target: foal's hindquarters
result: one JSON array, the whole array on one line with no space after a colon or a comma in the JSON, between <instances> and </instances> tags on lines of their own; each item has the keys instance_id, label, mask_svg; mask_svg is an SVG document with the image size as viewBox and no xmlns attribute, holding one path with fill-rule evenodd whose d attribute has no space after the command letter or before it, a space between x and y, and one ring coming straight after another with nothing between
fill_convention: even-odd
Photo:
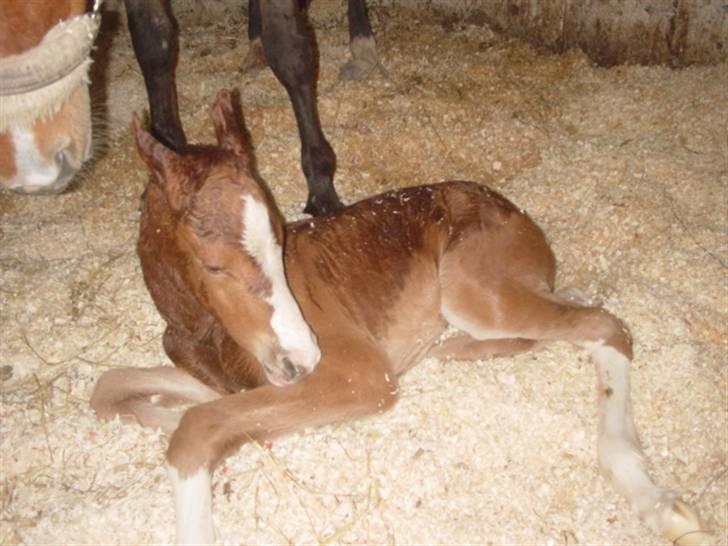
<instances>
[{"instance_id":1,"label":"foal's hindquarters","mask_svg":"<svg viewBox=\"0 0 728 546\"><path fill-rule=\"evenodd\" d=\"M522 212L516 212L498 229L500 235L491 238L478 231L461 241L440 260L441 312L450 324L465 333L448 339L432 352L439 357L468 359L519 352L550 341L562 340L574 343L588 350L597 372L599 401L598 457L601 470L621 494L636 507L641 517L656 531L672 542L683 544L700 544L707 540L696 513L674 494L655 485L647 473L646 462L634 427L629 388L629 369L632 357L632 345L628 331L621 321L602 308L583 306L559 297L553 290L554 262L550 251L538 228Z\"/></svg>"},{"instance_id":2,"label":"foal's hindquarters","mask_svg":"<svg viewBox=\"0 0 728 546\"><path fill-rule=\"evenodd\" d=\"M394 191L353 206L323 230L325 234L340 233L341 239L316 233L320 228L315 223L291 241L287 248L304 254L290 265L292 288L320 340L351 338L351 342L377 338L376 346L369 348L362 363L344 364L360 352L347 342L327 352L320 373L337 376L353 369L359 373L356 381L340 385L341 390L358 394L345 405L338 399L333 409L346 415L379 410L391 404L396 391L392 376L400 374L426 354L449 359L473 359L516 353L557 339L572 342L588 350L597 370L599 401L598 457L602 471L655 531L680 544L702 543L708 538L700 531L699 517L674 494L655 485L649 476L633 422L629 388L629 368L632 357L631 337L622 322L602 308L583 306L561 298L554 292L555 260L541 231L526 214L496 193L472 183L454 182ZM316 302L334 289L340 294L338 301L325 306L326 313L316 313ZM447 323L462 333L436 344ZM332 245L351 250L336 252L336 263L326 257ZM331 287L332 271L347 271L336 278L344 285ZM330 309L346 310L331 320ZM379 218L372 233L372 218Z\"/></svg>"},{"instance_id":3,"label":"foal's hindquarters","mask_svg":"<svg viewBox=\"0 0 728 546\"><path fill-rule=\"evenodd\" d=\"M320 349L321 360L312 372L294 377L284 388L263 379L253 389L227 394L217 385L206 385L183 370L225 370L238 360L248 362L256 347L245 349L246 334L261 326L249 322L219 345L229 349L216 352L206 336L210 317L231 316L208 293L221 288L262 296L271 285L265 278L265 260L251 260L239 253L256 248L276 249L276 237L262 244L263 231L255 227L257 244L238 245L240 225L252 229L245 215L271 222L270 234L283 233L282 220L271 209L267 217L244 187L257 182L235 169L247 170L219 151L203 156L207 179L191 184L192 197L177 195L185 180L164 181L204 152L183 152L180 158L137 128L138 147L156 175L148 190L142 230L162 240L171 257L165 264L165 252L139 252L145 270L167 275L182 264L195 270L195 285L186 285L176 273L168 278L171 296L149 289L170 327L180 318L171 316L180 297L186 300L185 317L194 324L188 352L167 351L180 370L116 370L99 381L91 402L100 415L129 414L148 426L161 426L172 433L167 458L175 493L178 544L214 542L211 512L211 474L219 462L246 442L262 440L289 432L384 411L397 400L397 377L428 353L441 358L470 359L515 353L555 340L568 340L588 350L597 370L600 406L598 456L603 472L657 532L681 545L705 542L697 515L674 495L651 481L634 427L629 394L629 367L632 356L630 336L620 321L602 308L579 306L554 294L555 261L542 233L529 217L501 196L474 183L454 182L396 190L362 201L332 215L286 226L279 258L285 262L285 279ZM230 142L233 154L245 154L225 97L219 100L213 118L221 147ZM206 219L220 213L223 207L230 213L227 222L205 221L202 229L187 231L187 242L176 241L185 221ZM162 400L181 399L194 405L182 414L156 404L160 394ZM448 323L461 333L437 344ZM202 198L208 184L225 200ZM222 174L243 178L240 184L221 183ZM180 206L174 215L153 207ZM197 285L207 284L209 290L194 297ZM203 319L189 319L196 305ZM207 344L196 352L195 343ZM187 215L186 206L198 208Z\"/></svg>"}]
</instances>

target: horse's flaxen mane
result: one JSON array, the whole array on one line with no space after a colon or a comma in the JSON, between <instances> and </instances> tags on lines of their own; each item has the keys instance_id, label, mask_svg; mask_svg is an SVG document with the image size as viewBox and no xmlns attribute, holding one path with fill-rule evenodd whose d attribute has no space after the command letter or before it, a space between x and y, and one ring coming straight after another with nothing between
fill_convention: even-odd
<instances>
[{"instance_id":1,"label":"horse's flaxen mane","mask_svg":"<svg viewBox=\"0 0 728 546\"><path fill-rule=\"evenodd\" d=\"M99 26L99 17L95 14L85 14L59 23L49 31L38 45L25 52L0 59L0 101L3 105L0 109L0 133L12 126L28 126L37 118L50 116L59 110L62 105L80 85L88 83L88 73L91 62L90 54Z\"/></svg>"}]
</instances>

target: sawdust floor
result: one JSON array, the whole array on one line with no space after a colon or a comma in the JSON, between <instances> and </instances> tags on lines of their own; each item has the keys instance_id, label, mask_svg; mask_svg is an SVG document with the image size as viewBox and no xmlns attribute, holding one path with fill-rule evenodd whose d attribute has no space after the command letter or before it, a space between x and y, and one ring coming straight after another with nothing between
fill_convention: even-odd
<instances>
[{"instance_id":1,"label":"sawdust floor","mask_svg":"<svg viewBox=\"0 0 728 546\"><path fill-rule=\"evenodd\" d=\"M493 34L486 28L373 6L372 15L385 74L363 82L338 82L337 72L348 56L344 10L337 1L318 1L312 5L321 58L319 97L322 123L338 155L337 188L348 202L388 188L451 178L478 180L504 192L542 224L560 261L559 285L577 286L628 322L634 337L633 396L638 427L655 478L697 506L721 544L728 532L726 325L728 68L724 65L675 71L658 67L595 68L579 53L554 56ZM436 544L651 544L660 542L599 474L595 459L596 395L593 368L583 352L561 343L542 353L492 361L444 363L428 359L401 379L401 402L389 413L359 422L307 431L261 446L246 446L215 474L214 514L221 544ZM130 114L146 107L143 88L121 18L109 13L94 92L106 101L104 149L72 193L51 197L0 196L0 379L1 489L0 538L1 544L140 544L169 542L173 535L172 500L163 465L164 436L133 426L97 422L86 404L95 381L105 369L166 364L160 341L163 326L143 285L135 251L140 196L147 178L127 131ZM237 69L247 50L244 19L234 14L215 24L183 19L182 52L178 77L183 118L192 140L210 141L209 106L220 87L239 88L260 171L290 217L300 215L305 197L297 134L288 101L269 70L243 75Z\"/></svg>"}]
</instances>

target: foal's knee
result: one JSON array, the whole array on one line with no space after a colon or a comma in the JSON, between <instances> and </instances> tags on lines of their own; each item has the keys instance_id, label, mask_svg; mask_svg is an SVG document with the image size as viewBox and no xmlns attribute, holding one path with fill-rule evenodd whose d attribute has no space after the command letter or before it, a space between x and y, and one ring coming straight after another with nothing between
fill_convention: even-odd
<instances>
[{"instance_id":1,"label":"foal's knee","mask_svg":"<svg viewBox=\"0 0 728 546\"><path fill-rule=\"evenodd\" d=\"M239 444L227 446L220 446L221 417L213 405L207 404L202 404L189 408L183 415L177 428L171 436L166 455L168 464L176 468L183 478L203 468L211 473L220 460L226 455L225 448L229 446L231 453L239 448Z\"/></svg>"}]
</instances>

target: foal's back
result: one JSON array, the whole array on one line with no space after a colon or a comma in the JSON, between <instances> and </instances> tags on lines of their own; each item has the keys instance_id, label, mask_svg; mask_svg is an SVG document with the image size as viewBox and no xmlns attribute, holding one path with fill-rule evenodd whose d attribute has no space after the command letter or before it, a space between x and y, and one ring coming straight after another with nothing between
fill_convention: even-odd
<instances>
[{"instance_id":1,"label":"foal's back","mask_svg":"<svg viewBox=\"0 0 728 546\"><path fill-rule=\"evenodd\" d=\"M397 374L411 366L426 353L447 325L441 313L443 283L449 283L441 267L444 257L448 264L466 260L470 245L476 245L480 263L474 265L475 271L492 280L500 275L512 277L515 270L535 290L551 290L553 281L554 260L541 231L528 216L499 194L473 182L450 181L436 184L398 189L360 201L331 216L302 221L288 225L285 249L286 269L291 288L306 317L322 341L332 336L365 336L377 342L395 365ZM449 275L472 274L473 269L459 271L457 266L449 268ZM515 260L526 262L514 269L511 264Z\"/></svg>"}]
</instances>

